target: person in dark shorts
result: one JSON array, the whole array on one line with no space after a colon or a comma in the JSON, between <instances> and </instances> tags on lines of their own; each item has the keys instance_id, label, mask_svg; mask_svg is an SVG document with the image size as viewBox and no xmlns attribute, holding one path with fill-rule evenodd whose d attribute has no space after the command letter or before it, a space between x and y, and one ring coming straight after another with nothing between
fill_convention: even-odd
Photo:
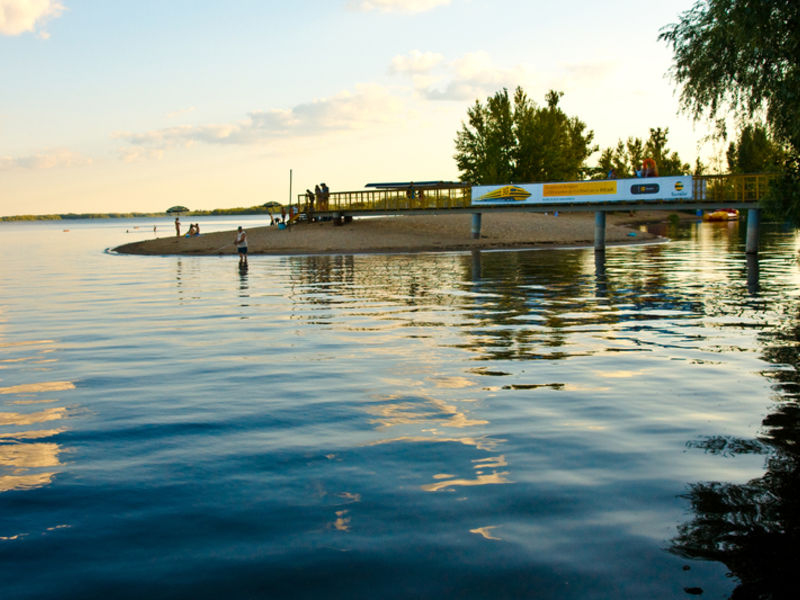
<instances>
[{"instance_id":1,"label":"person in dark shorts","mask_svg":"<svg viewBox=\"0 0 800 600\"><path fill-rule=\"evenodd\" d=\"M239 265L247 265L247 251L248 253L247 234L240 225L239 225L236 237L235 242L239 256Z\"/></svg>"}]
</instances>

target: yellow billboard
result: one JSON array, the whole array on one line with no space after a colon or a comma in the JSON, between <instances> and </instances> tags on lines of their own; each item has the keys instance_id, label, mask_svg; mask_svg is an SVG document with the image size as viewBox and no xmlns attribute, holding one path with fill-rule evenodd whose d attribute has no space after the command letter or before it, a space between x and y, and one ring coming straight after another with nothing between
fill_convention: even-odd
<instances>
[{"instance_id":1,"label":"yellow billboard","mask_svg":"<svg viewBox=\"0 0 800 600\"><path fill-rule=\"evenodd\" d=\"M617 193L617 182L613 180L607 180L603 181L572 182L544 184L542 192L543 197L556 197L575 196L598 195L612 195Z\"/></svg>"}]
</instances>

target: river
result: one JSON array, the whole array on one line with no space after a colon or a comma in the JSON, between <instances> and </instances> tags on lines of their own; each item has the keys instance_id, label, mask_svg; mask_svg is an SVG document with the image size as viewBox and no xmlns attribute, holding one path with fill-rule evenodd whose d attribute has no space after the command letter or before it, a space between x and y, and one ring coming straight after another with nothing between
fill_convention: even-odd
<instances>
[{"instance_id":1,"label":"river","mask_svg":"<svg viewBox=\"0 0 800 600\"><path fill-rule=\"evenodd\" d=\"M497 252L251 257L248 270L240 270L235 257L116 256L109 248L171 227L168 219L0 223L0 595L5 599L76 598L537 598L548 599L730 597L735 593L782 596L797 556L800 308L797 232L764 225L758 260L744 255L744 223L693 223L659 228L671 243L610 248L599 256L590 249ZM202 232L256 225L258 219L200 218Z\"/></svg>"}]
</instances>

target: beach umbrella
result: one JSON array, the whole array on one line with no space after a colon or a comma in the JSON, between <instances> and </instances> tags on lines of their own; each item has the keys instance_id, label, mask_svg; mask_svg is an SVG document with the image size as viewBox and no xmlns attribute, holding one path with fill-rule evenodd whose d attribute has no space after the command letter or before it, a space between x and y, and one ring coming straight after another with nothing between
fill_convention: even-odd
<instances>
[{"instance_id":1,"label":"beach umbrella","mask_svg":"<svg viewBox=\"0 0 800 600\"><path fill-rule=\"evenodd\" d=\"M172 214L178 215L189 212L189 208L182 206L179 205L168 208L166 212L169 215L174 215Z\"/></svg>"},{"instance_id":2,"label":"beach umbrella","mask_svg":"<svg viewBox=\"0 0 800 600\"><path fill-rule=\"evenodd\" d=\"M274 201L265 202L262 206L265 208L279 207L282 205L278 202Z\"/></svg>"}]
</instances>

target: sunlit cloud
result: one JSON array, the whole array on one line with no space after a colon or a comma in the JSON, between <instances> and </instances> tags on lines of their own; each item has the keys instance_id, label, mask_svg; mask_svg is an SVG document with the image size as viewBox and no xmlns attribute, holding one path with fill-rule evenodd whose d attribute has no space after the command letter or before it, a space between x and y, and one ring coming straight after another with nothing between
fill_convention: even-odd
<instances>
[{"instance_id":1,"label":"sunlit cloud","mask_svg":"<svg viewBox=\"0 0 800 600\"><path fill-rule=\"evenodd\" d=\"M114 137L127 142L128 146L119 149L122 160L131 161L146 158L162 159L165 151L181 147L188 148L198 143L216 145L242 145L264 143L299 136L312 136L363 129L384 123L393 123L404 108L403 102L380 85L357 85L353 91L344 91L334 96L296 105L289 109L275 109L252 111L241 120L219 124L175 126L141 133L123 132L114 133Z\"/></svg>"},{"instance_id":2,"label":"sunlit cloud","mask_svg":"<svg viewBox=\"0 0 800 600\"><path fill-rule=\"evenodd\" d=\"M487 52L481 51L466 54L453 60L448 61L438 54L414 50L408 54L397 56L391 61L390 72L396 75L410 77L414 91L429 100L452 100L456 101L471 100L493 93L504 87L512 89L518 85L532 79L532 75L521 65L505 68L495 65Z\"/></svg>"},{"instance_id":3,"label":"sunlit cloud","mask_svg":"<svg viewBox=\"0 0 800 600\"><path fill-rule=\"evenodd\" d=\"M52 150L32 155L18 157L4 156L0 156L0 171L20 169L41 170L91 165L92 160L72 151L62 149L60 150Z\"/></svg>"},{"instance_id":4,"label":"sunlit cloud","mask_svg":"<svg viewBox=\"0 0 800 600\"><path fill-rule=\"evenodd\" d=\"M579 62L564 62L559 65L559 70L567 76L568 78L582 82L589 82L602 81L606 79L617 70L617 65L613 62L609 60L590 60Z\"/></svg>"},{"instance_id":5,"label":"sunlit cloud","mask_svg":"<svg viewBox=\"0 0 800 600\"><path fill-rule=\"evenodd\" d=\"M422 52L418 50L413 50L406 55L399 55L393 58L390 69L391 72L403 74L408 73L412 74L427 73L439 65L445 60L442 54L431 52Z\"/></svg>"},{"instance_id":6,"label":"sunlit cloud","mask_svg":"<svg viewBox=\"0 0 800 600\"><path fill-rule=\"evenodd\" d=\"M52 18L57 18L65 9L61 3L55 0L0 0L0 34L13 36L36 31L39 36L45 39L49 38L49 34L40 28L46 21Z\"/></svg>"},{"instance_id":7,"label":"sunlit cloud","mask_svg":"<svg viewBox=\"0 0 800 600\"><path fill-rule=\"evenodd\" d=\"M183 108L170 112L166 115L168 119L174 119L189 114L197 109L193 106L188 106L190 107Z\"/></svg>"},{"instance_id":8,"label":"sunlit cloud","mask_svg":"<svg viewBox=\"0 0 800 600\"><path fill-rule=\"evenodd\" d=\"M369 11L395 12L412 14L429 11L440 6L445 6L450 4L452 0L349 0L348 7L355 10L368 12Z\"/></svg>"}]
</instances>

